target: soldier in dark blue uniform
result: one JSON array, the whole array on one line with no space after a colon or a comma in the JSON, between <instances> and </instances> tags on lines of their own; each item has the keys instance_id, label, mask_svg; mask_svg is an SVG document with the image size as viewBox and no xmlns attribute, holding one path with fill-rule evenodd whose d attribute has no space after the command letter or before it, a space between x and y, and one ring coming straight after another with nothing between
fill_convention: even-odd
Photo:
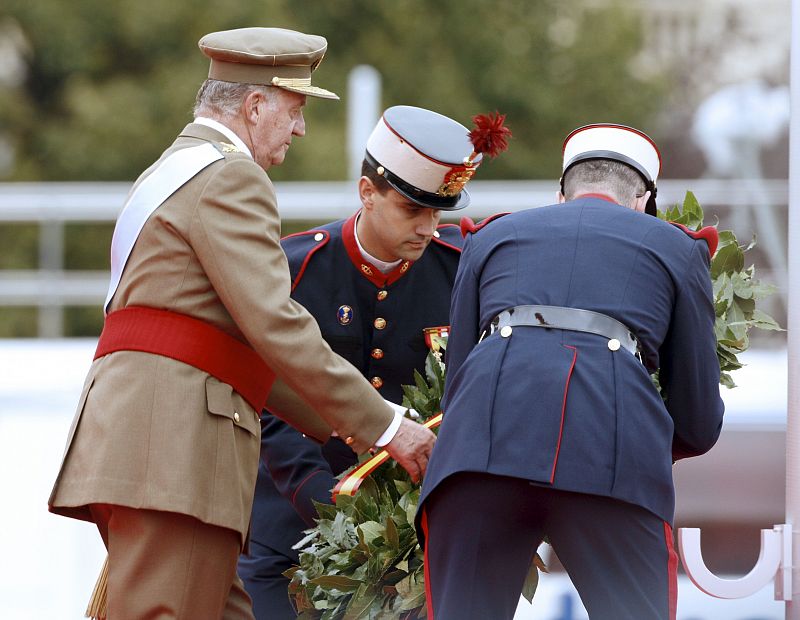
<instances>
[{"instance_id":1,"label":"soldier in dark blue uniform","mask_svg":"<svg viewBox=\"0 0 800 620\"><path fill-rule=\"evenodd\" d=\"M413 384L413 369L423 370L427 354L426 331L446 332L449 322L450 295L458 264L462 239L458 226L438 223L443 212L464 208L470 200L464 186L482 157L474 152L465 127L448 118L421 108L398 106L387 109L369 139L358 186L362 207L353 217L282 239L282 244L289 262L293 284L292 296L312 313L331 348L358 368L386 400L399 405L402 400L401 384ZM336 475L356 463L356 455L339 438L318 446L275 417L265 414L262 419L262 461L258 476L251 529L250 555L241 557L238 570L254 603L255 617L271 620L296 617L287 595L288 580L281 573L299 561L293 546L318 515L311 501L330 502Z\"/></svg>"},{"instance_id":2,"label":"soldier in dark blue uniform","mask_svg":"<svg viewBox=\"0 0 800 620\"><path fill-rule=\"evenodd\" d=\"M594 125L575 130L565 141L560 204L518 212L498 219L467 236L453 293L443 421L423 484L418 528L426 553L429 618L452 620L512 619L533 554L545 535L572 579L592 619L634 620L675 618L677 557L672 546L674 495L671 467L676 459L703 454L715 444L722 426L723 404L720 397L709 261L717 242L714 228L693 234L646 214L655 214L655 184L661 165L656 145L640 131L617 125ZM666 398L662 400L649 375L657 369Z\"/></svg>"}]
</instances>

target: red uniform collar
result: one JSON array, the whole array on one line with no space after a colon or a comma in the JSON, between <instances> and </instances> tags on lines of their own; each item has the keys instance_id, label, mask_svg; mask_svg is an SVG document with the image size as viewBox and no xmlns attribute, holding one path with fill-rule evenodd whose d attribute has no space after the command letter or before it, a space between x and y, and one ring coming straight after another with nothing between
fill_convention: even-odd
<instances>
[{"instance_id":1,"label":"red uniform collar","mask_svg":"<svg viewBox=\"0 0 800 620\"><path fill-rule=\"evenodd\" d=\"M357 217L361 210L359 210L343 224L342 233L343 242L348 255L355 268L366 278L372 282L375 286L382 288L390 285L403 276L409 269L414 261L406 260L402 261L397 267L390 272L385 274L380 271L377 267L370 262L364 259L358 247L355 236L355 226Z\"/></svg>"},{"instance_id":2,"label":"red uniform collar","mask_svg":"<svg viewBox=\"0 0 800 620\"><path fill-rule=\"evenodd\" d=\"M605 194L599 193L585 193L574 196L573 200L584 198L595 198L599 199L615 204L620 204L616 200L609 196Z\"/></svg>"}]
</instances>

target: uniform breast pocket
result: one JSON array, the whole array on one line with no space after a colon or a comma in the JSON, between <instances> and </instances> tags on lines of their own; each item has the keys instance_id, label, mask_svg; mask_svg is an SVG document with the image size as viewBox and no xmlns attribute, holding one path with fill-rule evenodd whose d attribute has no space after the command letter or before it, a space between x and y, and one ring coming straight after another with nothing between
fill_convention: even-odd
<instances>
[{"instance_id":1,"label":"uniform breast pocket","mask_svg":"<svg viewBox=\"0 0 800 620\"><path fill-rule=\"evenodd\" d=\"M258 437L260 432L259 420L250 407L237 405L238 398L234 398L233 390L231 386L210 375L206 380L206 391L208 411L212 414L230 419L234 425L248 432L254 436Z\"/></svg>"},{"instance_id":2,"label":"uniform breast pocket","mask_svg":"<svg viewBox=\"0 0 800 620\"><path fill-rule=\"evenodd\" d=\"M417 334L416 334L408 340L408 345L410 349L418 353L423 353L428 351L430 347L427 343L423 333L421 331Z\"/></svg>"},{"instance_id":3,"label":"uniform breast pocket","mask_svg":"<svg viewBox=\"0 0 800 620\"><path fill-rule=\"evenodd\" d=\"M333 351L345 359L352 364L359 368L363 365L362 352L363 347L361 339L357 338L327 334L323 334L323 337L329 345Z\"/></svg>"}]
</instances>

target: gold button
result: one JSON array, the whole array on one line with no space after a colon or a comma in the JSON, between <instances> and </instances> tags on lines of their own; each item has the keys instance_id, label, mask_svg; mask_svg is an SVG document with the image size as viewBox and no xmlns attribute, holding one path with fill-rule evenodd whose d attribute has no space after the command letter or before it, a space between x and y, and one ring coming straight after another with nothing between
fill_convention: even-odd
<instances>
[{"instance_id":1,"label":"gold button","mask_svg":"<svg viewBox=\"0 0 800 620\"><path fill-rule=\"evenodd\" d=\"M381 377L376 376L371 379L372 386L373 385L377 390L381 388L383 384L383 381Z\"/></svg>"},{"instance_id":2,"label":"gold button","mask_svg":"<svg viewBox=\"0 0 800 620\"><path fill-rule=\"evenodd\" d=\"M434 231L433 234L434 237L439 238L440 236L440 234L438 230L436 231Z\"/></svg>"},{"instance_id":3,"label":"gold button","mask_svg":"<svg viewBox=\"0 0 800 620\"><path fill-rule=\"evenodd\" d=\"M383 318L378 317L374 321L374 327L379 330L381 330L385 328L387 324L387 321Z\"/></svg>"},{"instance_id":4,"label":"gold button","mask_svg":"<svg viewBox=\"0 0 800 620\"><path fill-rule=\"evenodd\" d=\"M345 440L346 445L348 445L348 446L353 444L355 440L354 439L352 436L348 436Z\"/></svg>"},{"instance_id":5,"label":"gold button","mask_svg":"<svg viewBox=\"0 0 800 620\"><path fill-rule=\"evenodd\" d=\"M234 412L234 413L233 417L235 422L238 423L240 420L240 416L238 412Z\"/></svg>"},{"instance_id":6,"label":"gold button","mask_svg":"<svg viewBox=\"0 0 800 620\"><path fill-rule=\"evenodd\" d=\"M501 337L506 338L510 337L513 331L511 326L506 325L502 329L501 327L500 333Z\"/></svg>"},{"instance_id":7,"label":"gold button","mask_svg":"<svg viewBox=\"0 0 800 620\"><path fill-rule=\"evenodd\" d=\"M388 295L388 293L386 290L382 290L377 293L377 300L381 301L385 299Z\"/></svg>"},{"instance_id":8,"label":"gold button","mask_svg":"<svg viewBox=\"0 0 800 620\"><path fill-rule=\"evenodd\" d=\"M620 348L621 344L619 340L615 338L613 338L609 340L607 345L609 350L613 351L617 351Z\"/></svg>"},{"instance_id":9,"label":"gold button","mask_svg":"<svg viewBox=\"0 0 800 620\"><path fill-rule=\"evenodd\" d=\"M376 359L378 360L383 358L384 354L383 350L379 348L376 348L372 350L371 354L372 358Z\"/></svg>"},{"instance_id":10,"label":"gold button","mask_svg":"<svg viewBox=\"0 0 800 620\"><path fill-rule=\"evenodd\" d=\"M322 240L324 238L324 234L320 232L319 232L314 235L314 240L318 242Z\"/></svg>"}]
</instances>

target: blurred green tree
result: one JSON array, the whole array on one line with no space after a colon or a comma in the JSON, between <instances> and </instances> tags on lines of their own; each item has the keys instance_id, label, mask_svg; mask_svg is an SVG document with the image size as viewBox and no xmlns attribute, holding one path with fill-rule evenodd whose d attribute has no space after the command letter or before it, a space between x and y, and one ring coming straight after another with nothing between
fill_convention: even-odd
<instances>
[{"instance_id":1,"label":"blurred green tree","mask_svg":"<svg viewBox=\"0 0 800 620\"><path fill-rule=\"evenodd\" d=\"M273 25L322 34L329 40L329 51L316 80L344 96L348 72L358 64L372 64L383 75L383 105L405 104L427 106L469 124L472 114L496 110L505 113L515 135L509 154L481 171L481 178L552 178L558 176L560 142L569 130L583 123L605 120L646 127L655 114L664 87L658 76L642 77L634 66L642 41L638 14L614 4L587 3L576 0L514 0L358 1L264 0L254 3L202 0L191 3L165 3L155 0L121 3L81 0L66 5L56 0L5 0L3 13L18 23L30 45L29 72L21 87L0 97L0 129L15 145L16 160L6 180L132 180L153 161L190 117L194 96L207 71L207 62L195 44L205 32L248 25ZM345 105L310 100L307 108L308 138L296 143L286 165L270 173L278 179L325 180L346 178Z\"/></svg>"},{"instance_id":2,"label":"blurred green tree","mask_svg":"<svg viewBox=\"0 0 800 620\"><path fill-rule=\"evenodd\" d=\"M609 121L650 128L667 87L663 76L643 73L637 59L643 43L639 14L614 1L589 3L581 0L392 0L323 2L312 0L198 0L188 3L142 0L132 3L97 0L4 0L0 12L0 26L11 24L24 37L25 78L18 84L0 81L0 141L12 145L12 166L0 172L0 181L133 181L162 151L190 119L194 98L209 65L195 44L206 32L253 25L276 26L324 35L330 48L314 81L346 97L348 73L359 64L373 65L382 75L383 105L410 104L437 110L469 126L473 115L497 110L505 115L514 134L508 153L481 168L479 179L550 179L559 177L561 141L570 130L588 122ZM294 142L286 164L269 172L275 180L342 180L347 178L346 105L311 99L306 108L308 136ZM66 228L65 263L67 269L107 269L110 235L104 226L77 225ZM37 253L35 231L0 224L4 268L35 269ZM0 308L0 336L35 336L35 313L26 308ZM65 315L66 335L96 335L101 327L101 315L96 308L74 308ZM284 225L285 233L305 228L309 222Z\"/></svg>"}]
</instances>

